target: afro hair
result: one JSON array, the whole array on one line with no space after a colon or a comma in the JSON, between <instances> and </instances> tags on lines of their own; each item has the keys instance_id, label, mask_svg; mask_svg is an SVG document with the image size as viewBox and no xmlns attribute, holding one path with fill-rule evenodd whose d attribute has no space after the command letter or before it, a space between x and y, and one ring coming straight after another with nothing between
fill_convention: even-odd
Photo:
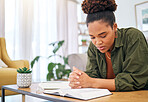
<instances>
[{"instance_id":1,"label":"afro hair","mask_svg":"<svg viewBox=\"0 0 148 102\"><path fill-rule=\"evenodd\" d=\"M116 2L115 4L115 0L84 0L82 4L82 9L84 13L89 14L90 14L102 11L115 11L117 7Z\"/></svg>"}]
</instances>

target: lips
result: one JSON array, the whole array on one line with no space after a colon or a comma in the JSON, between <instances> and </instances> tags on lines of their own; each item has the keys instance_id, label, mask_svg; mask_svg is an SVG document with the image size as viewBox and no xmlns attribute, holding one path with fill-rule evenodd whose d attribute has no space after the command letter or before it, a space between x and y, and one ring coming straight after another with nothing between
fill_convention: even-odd
<instances>
[{"instance_id":1,"label":"lips","mask_svg":"<svg viewBox=\"0 0 148 102\"><path fill-rule=\"evenodd\" d=\"M106 48L103 46L99 47L96 47L100 50L104 50Z\"/></svg>"}]
</instances>

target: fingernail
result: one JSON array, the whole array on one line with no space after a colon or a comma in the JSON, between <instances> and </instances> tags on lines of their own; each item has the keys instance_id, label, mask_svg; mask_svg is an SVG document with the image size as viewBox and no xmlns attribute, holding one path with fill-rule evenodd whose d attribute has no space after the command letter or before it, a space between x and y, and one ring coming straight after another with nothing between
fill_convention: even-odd
<instances>
[{"instance_id":1,"label":"fingernail","mask_svg":"<svg viewBox=\"0 0 148 102\"><path fill-rule=\"evenodd\" d=\"M76 76L77 79L79 79L79 76Z\"/></svg>"},{"instance_id":2,"label":"fingernail","mask_svg":"<svg viewBox=\"0 0 148 102\"><path fill-rule=\"evenodd\" d=\"M78 74L81 75L81 73Z\"/></svg>"},{"instance_id":3,"label":"fingernail","mask_svg":"<svg viewBox=\"0 0 148 102\"><path fill-rule=\"evenodd\" d=\"M80 82L75 82L78 84L80 84Z\"/></svg>"},{"instance_id":4,"label":"fingernail","mask_svg":"<svg viewBox=\"0 0 148 102\"><path fill-rule=\"evenodd\" d=\"M81 86L77 87L80 88L81 88Z\"/></svg>"}]
</instances>

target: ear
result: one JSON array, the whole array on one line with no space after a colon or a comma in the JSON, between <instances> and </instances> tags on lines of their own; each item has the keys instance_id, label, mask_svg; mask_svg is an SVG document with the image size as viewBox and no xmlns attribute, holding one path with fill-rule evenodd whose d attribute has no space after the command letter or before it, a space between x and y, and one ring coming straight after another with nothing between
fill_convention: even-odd
<instances>
[{"instance_id":1,"label":"ear","mask_svg":"<svg viewBox=\"0 0 148 102\"><path fill-rule=\"evenodd\" d=\"M116 39L118 35L117 34L117 23L114 23L113 28L113 29L115 33L115 37Z\"/></svg>"},{"instance_id":2,"label":"ear","mask_svg":"<svg viewBox=\"0 0 148 102\"><path fill-rule=\"evenodd\" d=\"M117 23L114 23L113 28L116 32L117 30Z\"/></svg>"}]
</instances>

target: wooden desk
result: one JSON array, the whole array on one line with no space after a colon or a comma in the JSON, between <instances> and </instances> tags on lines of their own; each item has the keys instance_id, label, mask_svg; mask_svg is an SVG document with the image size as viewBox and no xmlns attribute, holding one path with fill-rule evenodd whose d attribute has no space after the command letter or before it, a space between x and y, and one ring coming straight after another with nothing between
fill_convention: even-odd
<instances>
[{"instance_id":1,"label":"wooden desk","mask_svg":"<svg viewBox=\"0 0 148 102\"><path fill-rule=\"evenodd\" d=\"M32 84L30 88L18 88L17 85L8 85L2 86L2 102L5 102L5 90L9 90L20 93L22 94L22 98L23 100L21 101L25 102L25 95L27 95L39 98L44 99L50 100L56 102L72 102L70 101L77 102L87 102L85 101L76 99L65 97L58 96L52 95L43 94L42 92L38 90L38 83L33 83L35 84ZM148 90L142 90L138 91L124 92L113 92L112 91L113 95L111 95L103 97L90 100L87 101L92 102L148 102Z\"/></svg>"}]
</instances>

